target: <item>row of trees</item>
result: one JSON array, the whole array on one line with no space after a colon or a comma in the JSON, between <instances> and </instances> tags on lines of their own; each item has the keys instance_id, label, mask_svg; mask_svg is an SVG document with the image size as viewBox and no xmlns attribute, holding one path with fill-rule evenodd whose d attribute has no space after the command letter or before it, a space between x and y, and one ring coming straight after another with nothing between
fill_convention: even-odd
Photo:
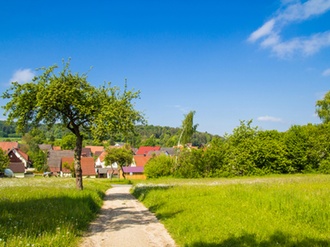
<instances>
[{"instance_id":1,"label":"row of trees","mask_svg":"<svg viewBox=\"0 0 330 247\"><path fill-rule=\"evenodd\" d=\"M329 153L330 147L330 123L326 123L318 125L309 124L304 126L292 126L287 132L279 132L275 130L261 130L257 127L252 127L252 121L241 121L241 125L234 129L233 133L222 138L215 138L205 148L197 149L182 149L177 157L162 156L156 157L149 161L145 168L146 177L152 178L166 176L170 176L186 178L207 177L224 177L253 175L302 173L319 172L326 173L330 173L330 157Z\"/></svg>"}]
</instances>

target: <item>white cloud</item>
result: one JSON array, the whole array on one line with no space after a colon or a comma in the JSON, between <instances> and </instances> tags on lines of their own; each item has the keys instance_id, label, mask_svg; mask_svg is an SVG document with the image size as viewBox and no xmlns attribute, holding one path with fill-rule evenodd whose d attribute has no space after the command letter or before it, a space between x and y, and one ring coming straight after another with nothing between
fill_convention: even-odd
<instances>
[{"instance_id":1,"label":"white cloud","mask_svg":"<svg viewBox=\"0 0 330 247\"><path fill-rule=\"evenodd\" d=\"M20 69L16 71L15 72L10 80L10 82L26 83L32 80L35 75L35 73L30 69Z\"/></svg>"},{"instance_id":2,"label":"white cloud","mask_svg":"<svg viewBox=\"0 0 330 247\"><path fill-rule=\"evenodd\" d=\"M271 19L258 29L252 33L248 39L248 41L253 42L254 42L261 38L262 37L266 36L272 33L275 22L275 20L273 19Z\"/></svg>"},{"instance_id":3,"label":"white cloud","mask_svg":"<svg viewBox=\"0 0 330 247\"><path fill-rule=\"evenodd\" d=\"M277 56L282 58L289 57L296 53L306 56L312 55L321 49L330 46L330 31L314 34L304 37L295 37L289 40L283 40L281 32L285 26L295 22L300 22L308 19L311 17L323 14L330 10L330 0L309 0L303 3L300 1L295 1L287 0L283 3L284 7L278 10L273 18L251 34L248 39L249 42L255 42L259 39L261 47L270 49Z\"/></svg>"},{"instance_id":4,"label":"white cloud","mask_svg":"<svg viewBox=\"0 0 330 247\"><path fill-rule=\"evenodd\" d=\"M267 116L262 116L257 118L258 121L267 122L283 122L281 118L271 117L273 116L269 116L265 115Z\"/></svg>"},{"instance_id":5,"label":"white cloud","mask_svg":"<svg viewBox=\"0 0 330 247\"><path fill-rule=\"evenodd\" d=\"M325 70L324 70L322 74L324 76L330 76L330 68L329 68Z\"/></svg>"}]
</instances>

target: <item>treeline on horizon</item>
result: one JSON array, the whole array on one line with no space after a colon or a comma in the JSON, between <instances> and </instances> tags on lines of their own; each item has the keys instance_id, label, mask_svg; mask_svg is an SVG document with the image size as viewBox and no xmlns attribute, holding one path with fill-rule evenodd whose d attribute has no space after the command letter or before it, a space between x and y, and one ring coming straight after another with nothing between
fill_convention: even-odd
<instances>
[{"instance_id":1,"label":"treeline on horizon","mask_svg":"<svg viewBox=\"0 0 330 247\"><path fill-rule=\"evenodd\" d=\"M109 144L114 144L118 142L122 142L129 143L132 147L149 146L153 146L172 147L178 144L179 137L182 130L181 128L177 128L165 126L143 125L138 125L135 129L136 134L130 134L127 138L122 135L117 135L109 137ZM57 146L62 146L61 140L70 136L72 137L72 133L60 124L55 124L49 131L44 124L39 127L37 132L32 130L27 133L34 135L38 135L38 142L40 142ZM23 136L17 133L15 123L9 125L6 121L0 120L0 138L8 141L22 138ZM193 134L191 141L192 145L195 146L200 147L210 142L214 137L218 137L217 135L213 135L206 132L198 132L198 131ZM96 141L91 135L86 135L84 138L84 145L102 145L102 142Z\"/></svg>"},{"instance_id":2,"label":"treeline on horizon","mask_svg":"<svg viewBox=\"0 0 330 247\"><path fill-rule=\"evenodd\" d=\"M178 157L160 156L155 157L150 160L145 167L145 173L148 178L169 177L190 178L213 177L256 176L271 174L321 173L330 174L330 158L329 154L330 146L330 122L321 124L295 125L285 132L281 132L274 130L262 130L257 127L252 127L252 120L248 121L241 121L240 126L234 129L232 134L227 135L222 138L214 138L204 148L194 149L185 148L180 150Z\"/></svg>"}]
</instances>

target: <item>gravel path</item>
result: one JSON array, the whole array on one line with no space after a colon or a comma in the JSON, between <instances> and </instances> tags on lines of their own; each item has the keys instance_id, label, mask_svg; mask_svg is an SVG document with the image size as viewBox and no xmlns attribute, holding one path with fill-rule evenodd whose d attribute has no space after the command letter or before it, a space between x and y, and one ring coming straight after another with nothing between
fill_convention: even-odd
<instances>
[{"instance_id":1,"label":"gravel path","mask_svg":"<svg viewBox=\"0 0 330 247\"><path fill-rule=\"evenodd\" d=\"M131 186L129 185L116 185L107 191L102 208L98 217L91 225L89 230L82 240L81 247L95 247L97 246L116 247L176 247L175 243L164 227L153 214L129 193Z\"/></svg>"}]
</instances>

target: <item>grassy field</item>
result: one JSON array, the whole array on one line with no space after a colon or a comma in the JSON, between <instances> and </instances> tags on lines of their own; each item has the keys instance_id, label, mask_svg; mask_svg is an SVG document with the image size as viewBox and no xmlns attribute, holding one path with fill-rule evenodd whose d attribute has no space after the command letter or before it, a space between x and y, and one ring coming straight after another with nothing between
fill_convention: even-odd
<instances>
[{"instance_id":1,"label":"grassy field","mask_svg":"<svg viewBox=\"0 0 330 247\"><path fill-rule=\"evenodd\" d=\"M164 224L172 236L179 245L192 247L203 246L247 246L251 247L260 246L266 247L277 246L330 246L330 176L324 175L303 175L299 176L283 176L256 178L228 179L213 179L179 180L167 179L146 181L141 184L137 184L133 192Z\"/></svg>"},{"instance_id":2,"label":"grassy field","mask_svg":"<svg viewBox=\"0 0 330 247\"><path fill-rule=\"evenodd\" d=\"M87 228L90 221L94 219L103 202L102 199L105 191L110 187L109 180L97 179L84 179L84 191L79 191L75 189L75 183L74 179L52 178L33 178L29 179L0 179L0 247L23 246L76 246L80 236Z\"/></svg>"}]
</instances>

